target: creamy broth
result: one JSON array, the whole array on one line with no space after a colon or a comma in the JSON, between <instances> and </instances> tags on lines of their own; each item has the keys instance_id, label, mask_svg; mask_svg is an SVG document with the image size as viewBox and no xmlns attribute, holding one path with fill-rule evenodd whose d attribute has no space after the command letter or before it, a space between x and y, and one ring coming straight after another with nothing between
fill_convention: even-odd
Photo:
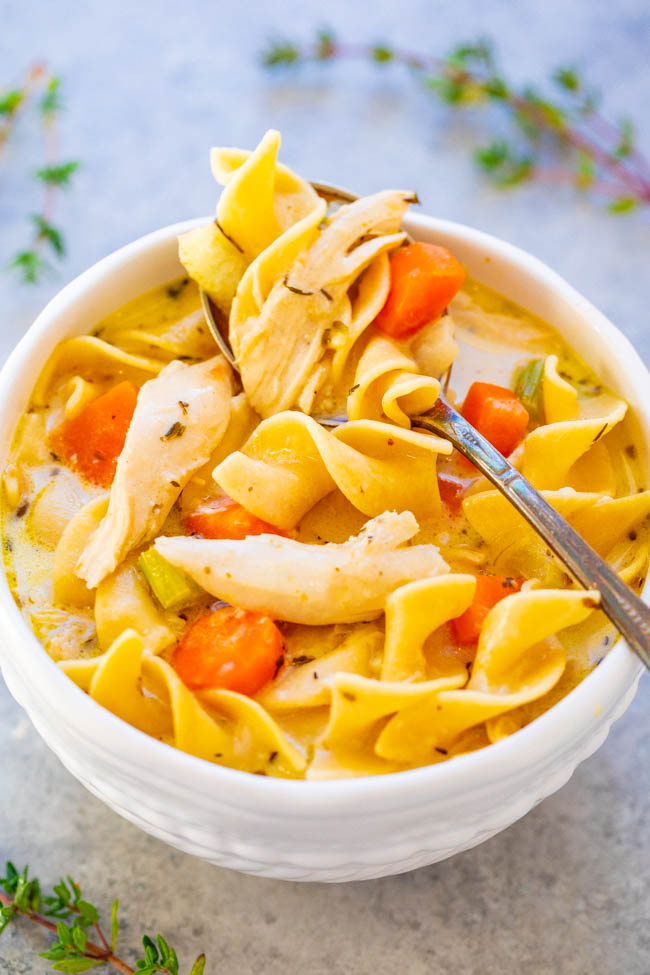
<instances>
[{"instance_id":1,"label":"creamy broth","mask_svg":"<svg viewBox=\"0 0 650 975\"><path fill-rule=\"evenodd\" d=\"M47 435L62 422L65 386L79 374L74 362L59 373L46 403L31 404L17 431L9 470L4 479L3 530L5 566L16 603L51 657L56 660L93 658L100 653L92 605L72 607L58 602L53 595L52 579L57 534L77 511L104 492L68 469L47 445ZM471 383L478 379L508 386L514 371L533 355L558 354L562 373L575 386L582 401L603 391L596 377L549 325L472 279L452 304L459 353L452 370L449 395L460 403ZM190 349L191 362L213 353L202 319L198 288L185 277L153 289L109 315L91 333L135 355L158 355L162 336L165 350ZM558 637L567 655L566 669L555 687L540 699L504 714L492 736L510 734L560 699L602 659L616 639L616 632L600 611L581 624L566 629ZM512 568L506 560L494 560L484 540L459 511L443 506L440 516L421 522L415 541L438 544L452 572L502 573ZM368 519L337 490L320 500L297 525L293 537L306 543L342 542L359 531ZM283 623L287 662L318 669L318 659L340 646L350 632L370 626L383 633L382 620L372 624L345 624L317 627ZM277 724L307 753L314 754L329 714L326 706L276 713ZM607 438L608 449L617 455L621 495L644 488L635 443L626 419ZM620 557L622 566L639 563L633 582L638 589L645 575L646 527L639 526ZM214 602L207 594L179 613L157 611L177 637ZM459 651L445 626L428 638L424 651L436 661L455 658ZM130 372L127 368L111 371L91 366L83 370L83 379L102 393ZM431 762L489 744L484 727L469 729L446 754L433 754ZM438 461L438 472L462 479L475 489L471 471L455 453ZM569 578L552 554L543 551L544 572L553 585L569 586ZM173 535L182 531L178 502L163 525L162 534ZM45 495L51 494L60 521L38 515ZM161 651L163 659L172 660L173 645ZM370 771L390 771L379 762ZM379 676L379 659L375 660L374 673Z\"/></svg>"}]
</instances>

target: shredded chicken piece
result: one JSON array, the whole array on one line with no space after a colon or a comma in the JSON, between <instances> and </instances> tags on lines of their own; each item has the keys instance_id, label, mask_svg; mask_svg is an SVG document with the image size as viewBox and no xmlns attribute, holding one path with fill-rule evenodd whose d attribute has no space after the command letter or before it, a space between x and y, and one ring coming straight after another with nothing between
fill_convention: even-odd
<instances>
[{"instance_id":1,"label":"shredded chicken piece","mask_svg":"<svg viewBox=\"0 0 650 975\"><path fill-rule=\"evenodd\" d=\"M419 529L413 513L407 512L386 512L368 522L358 535L341 544L312 545L274 535L250 536L242 540L213 540L179 536L158 538L155 543L156 550L171 563L183 569L211 594L241 608L265 613L276 619L305 624L329 624L372 620L383 613L386 596L403 583L444 573L449 570L435 545L427 544L401 548Z\"/></svg>"},{"instance_id":2,"label":"shredded chicken piece","mask_svg":"<svg viewBox=\"0 0 650 975\"><path fill-rule=\"evenodd\" d=\"M139 393L137 404L117 466L107 514L91 536L75 567L75 573L93 589L120 564L129 552L159 531L176 499L195 471L205 463L225 432L230 414L231 390L230 370L223 358L219 356L194 365L174 361L165 367L157 377L145 383Z\"/></svg>"},{"instance_id":3,"label":"shredded chicken piece","mask_svg":"<svg viewBox=\"0 0 650 975\"><path fill-rule=\"evenodd\" d=\"M247 397L255 409L264 417L292 407L299 401L302 392L327 350L327 338L334 324L345 318L345 305L349 303L347 292L356 279L378 256L402 243L406 235L398 232L404 212L412 196L405 192L392 190L367 196L337 211L311 246L297 258L286 275L275 283L258 314L238 323L236 313L232 317L230 332Z\"/></svg>"}]
</instances>

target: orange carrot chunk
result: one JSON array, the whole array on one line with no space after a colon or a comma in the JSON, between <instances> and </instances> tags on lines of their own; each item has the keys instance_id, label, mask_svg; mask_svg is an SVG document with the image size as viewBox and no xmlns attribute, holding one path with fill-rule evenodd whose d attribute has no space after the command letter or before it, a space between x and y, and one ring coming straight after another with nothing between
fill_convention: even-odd
<instances>
[{"instance_id":1,"label":"orange carrot chunk","mask_svg":"<svg viewBox=\"0 0 650 975\"><path fill-rule=\"evenodd\" d=\"M114 478L118 458L124 446L126 436L136 405L139 388L131 382L123 381L89 403L74 417L64 422L51 436L52 447L68 464L90 482L103 487L110 487Z\"/></svg>"},{"instance_id":2,"label":"orange carrot chunk","mask_svg":"<svg viewBox=\"0 0 650 975\"><path fill-rule=\"evenodd\" d=\"M497 576L480 575L476 577L477 585L473 602L465 612L451 621L451 626L454 637L462 644L477 643L485 619L489 612L500 600L520 590L523 580Z\"/></svg>"},{"instance_id":3,"label":"orange carrot chunk","mask_svg":"<svg viewBox=\"0 0 650 975\"><path fill-rule=\"evenodd\" d=\"M462 408L462 414L504 456L509 455L523 438L529 422L529 414L514 392L507 388L481 382L474 382L469 389Z\"/></svg>"},{"instance_id":4,"label":"orange carrot chunk","mask_svg":"<svg viewBox=\"0 0 650 975\"><path fill-rule=\"evenodd\" d=\"M440 317L465 280L466 274L464 267L446 248L428 243L414 242L394 252L390 260L390 288L387 300L375 321L375 325L384 332L396 338L408 337L430 322Z\"/></svg>"},{"instance_id":5,"label":"orange carrot chunk","mask_svg":"<svg viewBox=\"0 0 650 975\"><path fill-rule=\"evenodd\" d=\"M225 495L205 503L185 517L184 526L188 532L212 539L242 539L250 535L271 534L285 535L283 531L250 513L241 505Z\"/></svg>"},{"instance_id":6,"label":"orange carrot chunk","mask_svg":"<svg viewBox=\"0 0 650 975\"><path fill-rule=\"evenodd\" d=\"M438 473L438 485L441 502L448 508L451 513L458 513L460 509L465 492L472 480L464 480L442 472Z\"/></svg>"},{"instance_id":7,"label":"orange carrot chunk","mask_svg":"<svg viewBox=\"0 0 650 975\"><path fill-rule=\"evenodd\" d=\"M253 696L275 676L284 663L284 643L282 635L273 620L261 614L232 607L222 607L199 619L189 627L174 651L172 663L179 676L191 690L200 690L222 688Z\"/></svg>"}]
</instances>

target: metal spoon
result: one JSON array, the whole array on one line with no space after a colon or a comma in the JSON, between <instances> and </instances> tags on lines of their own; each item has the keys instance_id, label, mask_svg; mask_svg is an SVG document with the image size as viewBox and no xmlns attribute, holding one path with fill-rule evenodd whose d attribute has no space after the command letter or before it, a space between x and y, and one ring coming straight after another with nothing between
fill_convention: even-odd
<instances>
[{"instance_id":1,"label":"metal spoon","mask_svg":"<svg viewBox=\"0 0 650 975\"><path fill-rule=\"evenodd\" d=\"M600 594L600 606L646 667L650 670L650 609L623 581L620 577L516 469L449 403L441 392L435 405L426 415L411 417L412 426L446 438L465 457L506 497L553 551L580 585L587 589L597 589ZM208 295L201 290L201 300L207 323L221 351L238 374L239 370L227 336L219 327ZM353 202L358 197L331 184L311 183L320 196L332 202ZM326 426L335 427L347 422L347 417L318 417L317 421Z\"/></svg>"}]
</instances>

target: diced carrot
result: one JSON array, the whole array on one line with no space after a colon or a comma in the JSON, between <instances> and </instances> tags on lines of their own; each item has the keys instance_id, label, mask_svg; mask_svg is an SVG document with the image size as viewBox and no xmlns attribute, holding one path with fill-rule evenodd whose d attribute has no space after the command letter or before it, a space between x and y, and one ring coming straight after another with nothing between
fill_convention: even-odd
<instances>
[{"instance_id":1,"label":"diced carrot","mask_svg":"<svg viewBox=\"0 0 650 975\"><path fill-rule=\"evenodd\" d=\"M453 513L459 510L466 490L470 480L466 481L449 474L441 472L438 475L438 485L440 497L443 504Z\"/></svg>"},{"instance_id":2,"label":"diced carrot","mask_svg":"<svg viewBox=\"0 0 650 975\"><path fill-rule=\"evenodd\" d=\"M52 448L73 468L90 482L103 487L110 487L114 477L118 458L123 448L128 429L135 409L139 390L133 382L123 381L89 403L74 417L65 421L51 436Z\"/></svg>"},{"instance_id":3,"label":"diced carrot","mask_svg":"<svg viewBox=\"0 0 650 975\"><path fill-rule=\"evenodd\" d=\"M179 676L190 689L195 690L222 688L253 696L275 676L284 663L284 643L282 635L273 620L261 614L232 607L222 607L199 619L189 627L174 651L172 663Z\"/></svg>"},{"instance_id":4,"label":"diced carrot","mask_svg":"<svg viewBox=\"0 0 650 975\"><path fill-rule=\"evenodd\" d=\"M387 300L375 321L375 325L384 332L394 337L404 338L413 334L428 323L440 317L448 304L464 283L466 271L457 259L444 247L424 242L414 242L396 251L390 258L390 288Z\"/></svg>"},{"instance_id":5,"label":"diced carrot","mask_svg":"<svg viewBox=\"0 0 650 975\"><path fill-rule=\"evenodd\" d=\"M184 518L184 526L189 532L211 539L242 539L250 535L271 534L285 535L283 531L250 513L241 505L225 495L205 503Z\"/></svg>"},{"instance_id":6,"label":"diced carrot","mask_svg":"<svg viewBox=\"0 0 650 975\"><path fill-rule=\"evenodd\" d=\"M477 642L485 619L491 609L502 599L520 590L523 580L498 576L480 575L476 577L477 584L474 599L470 607L462 614L451 621L452 632L460 644L469 644Z\"/></svg>"},{"instance_id":7,"label":"diced carrot","mask_svg":"<svg viewBox=\"0 0 650 975\"><path fill-rule=\"evenodd\" d=\"M529 414L514 392L507 388L483 382L474 382L469 389L462 408L462 414L504 457L511 453L523 437L529 422Z\"/></svg>"}]
</instances>

